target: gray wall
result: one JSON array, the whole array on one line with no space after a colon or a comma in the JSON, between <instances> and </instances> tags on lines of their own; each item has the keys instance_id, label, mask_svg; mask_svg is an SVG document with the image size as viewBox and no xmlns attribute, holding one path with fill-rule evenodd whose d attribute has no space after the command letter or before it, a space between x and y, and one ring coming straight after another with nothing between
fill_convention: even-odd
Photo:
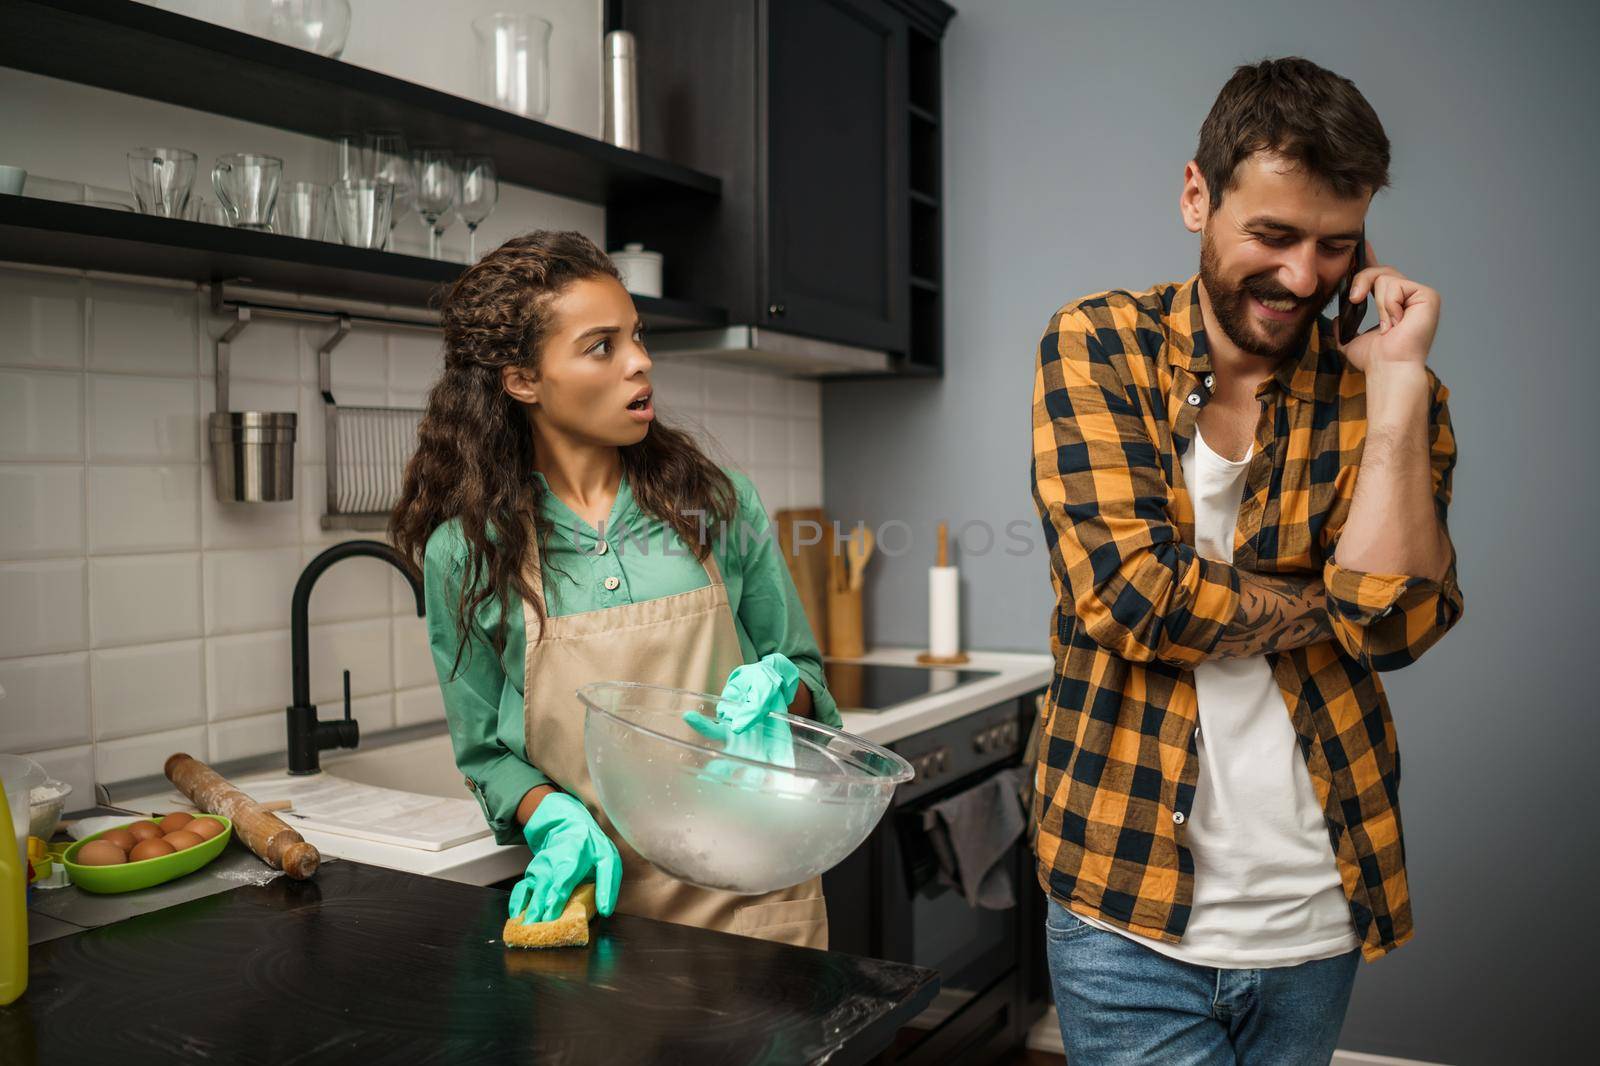
<instances>
[{"instance_id":1,"label":"gray wall","mask_svg":"<svg viewBox=\"0 0 1600 1066\"><path fill-rule=\"evenodd\" d=\"M1453 1064L1569 1062L1594 993L1595 784L1596 716L1586 602L1595 593L1596 480L1586 464L1600 384L1592 282L1597 241L1597 7L1591 4L1458 2L1182 4L965 0L945 42L947 374L943 382L838 383L825 387L825 499L834 518L910 522L921 534L913 552L879 560L868 586L870 639L914 646L925 640L925 592L933 523L1023 519L1039 541L1028 481L1032 353L1051 311L1083 293L1187 277L1197 269L1198 245L1176 216L1180 178L1207 108L1234 65L1271 55L1302 54L1352 78L1376 107L1394 144L1393 188L1376 199L1368 224L1379 257L1442 291L1445 311L1431 362L1450 387L1461 454L1451 521L1467 603L1465 619L1418 667L1387 677L1404 757L1404 811L1417 937L1394 955L1360 971L1341 1047ZM964 633L970 647L1044 651L1051 603L1047 556L1040 547L1023 557L966 554L963 565Z\"/></svg>"}]
</instances>

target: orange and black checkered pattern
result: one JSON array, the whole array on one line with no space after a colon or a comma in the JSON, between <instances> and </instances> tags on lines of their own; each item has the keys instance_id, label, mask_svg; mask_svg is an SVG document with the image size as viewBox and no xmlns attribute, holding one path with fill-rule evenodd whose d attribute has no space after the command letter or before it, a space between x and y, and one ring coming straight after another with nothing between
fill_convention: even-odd
<instances>
[{"instance_id":1,"label":"orange and black checkered pattern","mask_svg":"<svg viewBox=\"0 0 1600 1066\"><path fill-rule=\"evenodd\" d=\"M1336 639L1268 656L1319 799L1364 957L1372 961L1406 941L1413 931L1398 796L1400 765L1393 723L1377 673L1410 664L1444 634L1462 614L1453 558L1443 581L1346 571L1332 561L1349 510L1366 435L1364 379L1338 352L1328 319L1319 319L1301 356L1288 358L1257 392L1263 404L1236 529L1233 565L1203 558L1194 550L1194 506L1183 484L1179 458L1189 446L1212 379L1195 278L1136 293L1113 291L1082 299L1057 311L1040 344L1033 396L1033 479L1057 596L1052 644L1055 666L1035 775L1039 882L1062 905L1142 935L1178 943L1192 909L1194 864L1183 838L1199 772L1194 736L1199 717L1192 668L1209 657L1238 609L1240 572L1324 577ZM1430 430L1435 501L1445 518L1456 451L1443 386L1433 377Z\"/></svg>"}]
</instances>

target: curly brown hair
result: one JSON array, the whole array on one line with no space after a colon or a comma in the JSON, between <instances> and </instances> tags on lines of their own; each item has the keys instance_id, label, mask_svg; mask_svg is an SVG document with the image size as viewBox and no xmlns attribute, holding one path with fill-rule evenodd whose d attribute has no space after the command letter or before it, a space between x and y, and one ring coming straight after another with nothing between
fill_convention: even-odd
<instances>
[{"instance_id":1,"label":"curly brown hair","mask_svg":"<svg viewBox=\"0 0 1600 1066\"><path fill-rule=\"evenodd\" d=\"M1195 160L1206 180L1211 208L1218 208L1240 162L1257 152L1272 152L1300 165L1343 198L1375 193L1389 183L1390 143L1375 111L1352 81L1301 57L1284 57L1238 67L1218 95L1201 128Z\"/></svg>"},{"instance_id":2,"label":"curly brown hair","mask_svg":"<svg viewBox=\"0 0 1600 1066\"><path fill-rule=\"evenodd\" d=\"M542 589L530 588L523 571L532 535L542 558L553 526L541 514L542 481L532 476L537 468L533 432L519 402L504 391L501 370L512 365L538 372L541 350L553 327L552 300L577 280L620 276L609 258L580 232L537 231L507 241L463 272L440 305L444 347L444 371L430 392L418 433L418 447L406 468L400 500L389 517L390 538L418 574L422 573L428 540L443 523L457 518L467 551L456 621L459 638L454 670L460 669L474 612L494 597L506 614L512 592L533 605L541 622L548 618ZM683 433L656 420L640 442L620 448L624 471L638 506L669 524L703 561L715 537L707 534L733 518L737 501L731 480ZM490 634L497 654L505 650L505 632Z\"/></svg>"}]
</instances>

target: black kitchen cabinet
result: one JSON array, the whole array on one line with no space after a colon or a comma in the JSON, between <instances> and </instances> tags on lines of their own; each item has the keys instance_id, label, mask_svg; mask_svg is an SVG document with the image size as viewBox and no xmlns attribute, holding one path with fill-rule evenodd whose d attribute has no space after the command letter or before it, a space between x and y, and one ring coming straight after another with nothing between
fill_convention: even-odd
<instances>
[{"instance_id":1,"label":"black kitchen cabinet","mask_svg":"<svg viewBox=\"0 0 1600 1066\"><path fill-rule=\"evenodd\" d=\"M940 0L625 0L612 6L611 21L636 35L642 150L721 177L724 194L719 204L682 197L666 202L614 205L608 216L608 242L638 241L665 254L668 289L683 298L728 308L730 321L896 354L899 365L937 372L942 363L939 95L939 39L954 10Z\"/></svg>"}]
</instances>

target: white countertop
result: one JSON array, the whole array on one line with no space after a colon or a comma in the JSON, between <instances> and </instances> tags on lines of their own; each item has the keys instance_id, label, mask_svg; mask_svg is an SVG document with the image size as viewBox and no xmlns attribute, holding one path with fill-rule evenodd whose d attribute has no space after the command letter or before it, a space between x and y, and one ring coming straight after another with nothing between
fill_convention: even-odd
<instances>
[{"instance_id":1,"label":"white countertop","mask_svg":"<svg viewBox=\"0 0 1600 1066\"><path fill-rule=\"evenodd\" d=\"M888 744L1047 685L1053 668L1049 655L974 651L959 669L992 671L996 674L945 692L935 692L882 713L842 712L844 730L876 743ZM287 815L284 819L325 855L471 884L486 885L520 874L530 859L523 844L499 846L488 836L439 851L422 850L301 828ZM441 721L439 734L357 754L367 759L384 758L449 762L448 773L455 774L449 740ZM170 788L140 796L115 799L119 806L143 812L192 809L185 796ZM915 649L877 649L853 663L917 666ZM330 774L338 775L339 752L324 755ZM927 668L949 674L949 684L955 685L954 668ZM239 777L240 786L260 773Z\"/></svg>"},{"instance_id":2,"label":"white countertop","mask_svg":"<svg viewBox=\"0 0 1600 1066\"><path fill-rule=\"evenodd\" d=\"M938 692L904 703L886 712L841 712L845 731L880 744L888 744L1048 685L1053 669L1052 657L1044 654L968 651L970 661L954 668L922 667L938 675L947 675L948 684L955 685L957 670L996 671L995 676L969 683L949 692ZM877 649L852 662L920 667L916 660L919 649Z\"/></svg>"}]
</instances>

